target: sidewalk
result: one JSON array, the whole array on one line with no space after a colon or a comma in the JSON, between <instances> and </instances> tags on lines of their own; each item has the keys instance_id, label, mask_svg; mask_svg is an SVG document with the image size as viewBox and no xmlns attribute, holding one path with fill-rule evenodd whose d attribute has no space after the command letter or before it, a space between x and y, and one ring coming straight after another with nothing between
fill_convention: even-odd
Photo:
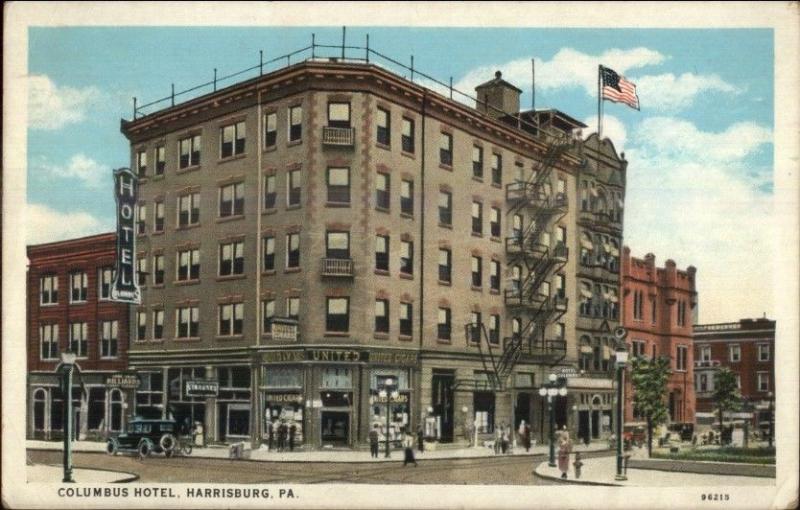
<instances>
[{"instance_id":1,"label":"sidewalk","mask_svg":"<svg viewBox=\"0 0 800 510\"><path fill-rule=\"evenodd\" d=\"M92 469L77 468L73 470L73 479L78 483L103 483L128 482L136 480L139 477L131 473ZM63 467L37 464L26 465L27 482L31 483L42 482L50 483L59 482L63 479Z\"/></svg>"},{"instance_id":2,"label":"sidewalk","mask_svg":"<svg viewBox=\"0 0 800 510\"><path fill-rule=\"evenodd\" d=\"M320 450L285 452L269 451L264 444L261 449L245 450L245 458L254 461L285 462L340 462L345 463L403 461L403 450L392 449L390 458L386 459L382 448L377 459L371 458L368 450ZM495 455L493 450L487 447L478 447L426 449L423 453L414 450L417 458L426 460L492 457L504 455ZM229 458L229 448L225 446L194 448L191 457L204 458ZM72 452L105 452L106 442L75 441L72 447ZM61 451L63 444L59 442L26 440L26 448L36 450ZM536 445L527 452L522 448L517 448L505 456L519 456L548 455L548 445ZM574 451L585 452L607 450L607 442L598 442L586 446L582 444L576 447Z\"/></svg>"},{"instance_id":3,"label":"sidewalk","mask_svg":"<svg viewBox=\"0 0 800 510\"><path fill-rule=\"evenodd\" d=\"M702 474L664 471L649 469L627 469L627 481L615 481L616 469L616 456L583 459L581 478L576 481L573 463L575 455L571 455L567 481L561 479L561 473L557 467L550 467L546 461L539 464L534 471L537 477L575 484L625 486L659 486L666 487L689 486L763 485L770 486L775 484L775 478ZM634 449L632 459L639 458L646 458L646 449Z\"/></svg>"}]
</instances>

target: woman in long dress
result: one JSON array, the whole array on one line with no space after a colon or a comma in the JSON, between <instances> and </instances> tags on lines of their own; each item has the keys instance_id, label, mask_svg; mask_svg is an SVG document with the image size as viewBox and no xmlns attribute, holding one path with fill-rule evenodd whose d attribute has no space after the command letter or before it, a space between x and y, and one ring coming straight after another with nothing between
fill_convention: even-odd
<instances>
[{"instance_id":1,"label":"woman in long dress","mask_svg":"<svg viewBox=\"0 0 800 510\"><path fill-rule=\"evenodd\" d=\"M404 458L404 468L407 464L412 463L417 467L417 462L414 455L414 438L408 431L404 431L403 434Z\"/></svg>"},{"instance_id":2,"label":"woman in long dress","mask_svg":"<svg viewBox=\"0 0 800 510\"><path fill-rule=\"evenodd\" d=\"M559 442L558 457L558 468L562 473L561 478L566 479L569 468L569 459L572 446L568 434L563 434Z\"/></svg>"}]
</instances>

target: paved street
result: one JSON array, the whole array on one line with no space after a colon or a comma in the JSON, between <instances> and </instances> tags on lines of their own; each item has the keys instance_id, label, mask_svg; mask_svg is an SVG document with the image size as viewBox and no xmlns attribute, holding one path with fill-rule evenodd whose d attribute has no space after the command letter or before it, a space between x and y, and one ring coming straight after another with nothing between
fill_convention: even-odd
<instances>
[{"instance_id":1,"label":"paved street","mask_svg":"<svg viewBox=\"0 0 800 510\"><path fill-rule=\"evenodd\" d=\"M398 483L421 484L494 484L517 485L549 484L556 483L534 477L533 472L534 466L545 460L546 456L505 456L468 459L448 459L426 460L424 456L418 459L419 467L403 467L402 463L311 463L261 462L233 461L225 459L191 458L154 456L143 462L134 457L87 453L75 453L74 465L79 468L106 469L133 473L139 476L139 482L258 483L294 482L299 483L374 483L387 484ZM55 451L38 451L28 450L28 459L35 464L60 464L62 453ZM585 453L585 457L608 456L608 452Z\"/></svg>"}]
</instances>

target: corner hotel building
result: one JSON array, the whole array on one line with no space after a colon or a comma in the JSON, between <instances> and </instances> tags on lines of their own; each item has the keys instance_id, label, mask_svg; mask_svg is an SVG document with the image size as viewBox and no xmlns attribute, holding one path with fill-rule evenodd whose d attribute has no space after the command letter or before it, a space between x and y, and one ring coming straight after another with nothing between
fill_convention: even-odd
<instances>
[{"instance_id":1,"label":"corner hotel building","mask_svg":"<svg viewBox=\"0 0 800 510\"><path fill-rule=\"evenodd\" d=\"M443 442L465 443L469 424L477 424L480 438L489 438L502 423L516 428L524 418L539 441L547 437L547 407L537 390L551 373L567 375L568 396L554 399L556 423L577 431L578 420L590 420L593 438L610 434L613 403L613 329L618 325L619 265L626 163L609 140L582 139L576 131L585 125L556 110L519 111L520 90L497 75L476 89L480 101L472 109L376 65L332 60L308 60L126 122L120 128L130 142L132 166L140 174L137 251L143 302L133 309L129 365L141 376L133 414L201 422L206 442L267 441L267 420L284 420L297 425L297 442L308 448L363 445L373 424L386 424L386 403L377 395L388 377L397 382L400 396L391 402L391 435L404 425ZM200 396L189 390L206 380L219 388ZM280 322L273 318L297 319L297 337Z\"/></svg>"}]
</instances>

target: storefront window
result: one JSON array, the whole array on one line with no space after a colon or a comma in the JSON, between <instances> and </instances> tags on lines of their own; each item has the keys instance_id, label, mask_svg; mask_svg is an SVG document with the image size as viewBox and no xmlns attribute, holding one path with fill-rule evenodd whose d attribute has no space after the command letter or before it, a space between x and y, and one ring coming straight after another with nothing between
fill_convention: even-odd
<instances>
[{"instance_id":1,"label":"storefront window","mask_svg":"<svg viewBox=\"0 0 800 510\"><path fill-rule=\"evenodd\" d=\"M168 371L168 417L172 416L180 426L184 427L199 422L205 430L205 397L186 396L186 381L191 380L200 380L205 379L205 368L201 367L187 367L185 368L170 368Z\"/></svg>"},{"instance_id":2,"label":"storefront window","mask_svg":"<svg viewBox=\"0 0 800 510\"><path fill-rule=\"evenodd\" d=\"M163 372L143 372L139 374L140 384L136 392L136 414L142 417L149 418L161 418L163 406Z\"/></svg>"},{"instance_id":3,"label":"storefront window","mask_svg":"<svg viewBox=\"0 0 800 510\"><path fill-rule=\"evenodd\" d=\"M350 368L340 367L328 367L322 369L321 378L321 388L328 389L349 389L353 387L352 380L352 372Z\"/></svg>"},{"instance_id":4,"label":"storefront window","mask_svg":"<svg viewBox=\"0 0 800 510\"><path fill-rule=\"evenodd\" d=\"M222 367L217 369L219 382L218 409L219 437L223 440L227 438L247 437L249 433L250 413L250 390L251 372L248 366L236 366L234 367Z\"/></svg>"},{"instance_id":5,"label":"storefront window","mask_svg":"<svg viewBox=\"0 0 800 510\"><path fill-rule=\"evenodd\" d=\"M474 392L473 405L475 412L476 427L479 433L492 433L494 429L495 401L495 397L494 393L488 392Z\"/></svg>"},{"instance_id":6,"label":"storefront window","mask_svg":"<svg viewBox=\"0 0 800 510\"><path fill-rule=\"evenodd\" d=\"M88 405L87 428L90 430L98 430L102 428L105 416L105 388L101 387L94 387L89 388Z\"/></svg>"},{"instance_id":7,"label":"storefront window","mask_svg":"<svg viewBox=\"0 0 800 510\"><path fill-rule=\"evenodd\" d=\"M371 417L370 428L377 424L382 437L387 437L387 397L389 400L389 425L388 436L390 441L397 441L401 439L401 429L409 427L411 398L408 381L408 371L401 369L377 369L371 371L370 377L371 383ZM396 398L380 396L379 391L386 387L386 381L391 379L398 393Z\"/></svg>"}]
</instances>

